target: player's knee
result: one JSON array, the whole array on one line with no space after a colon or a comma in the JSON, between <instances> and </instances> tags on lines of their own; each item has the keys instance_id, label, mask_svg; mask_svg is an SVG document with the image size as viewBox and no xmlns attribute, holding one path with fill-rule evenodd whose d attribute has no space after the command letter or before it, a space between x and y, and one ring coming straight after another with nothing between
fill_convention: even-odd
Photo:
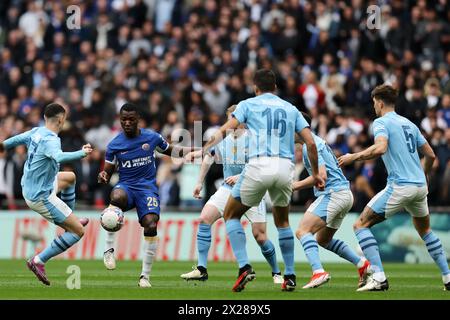
<instances>
[{"instance_id":1,"label":"player's knee","mask_svg":"<svg viewBox=\"0 0 450 320\"><path fill-rule=\"evenodd\" d=\"M213 221L213 220L210 216L206 215L201 215L199 219L198 220L199 223L202 224L212 225Z\"/></svg>"},{"instance_id":2,"label":"player's knee","mask_svg":"<svg viewBox=\"0 0 450 320\"><path fill-rule=\"evenodd\" d=\"M67 181L70 185L75 184L76 180L76 176L74 172L68 172L66 173Z\"/></svg>"},{"instance_id":3,"label":"player's knee","mask_svg":"<svg viewBox=\"0 0 450 320\"><path fill-rule=\"evenodd\" d=\"M353 225L353 230L356 231L359 229L363 228L364 227L361 220L359 219L355 221Z\"/></svg>"},{"instance_id":4,"label":"player's knee","mask_svg":"<svg viewBox=\"0 0 450 320\"><path fill-rule=\"evenodd\" d=\"M120 208L124 211L126 209L127 203L127 198L126 194L122 191L119 191L115 190L111 193L110 200L110 204L116 206Z\"/></svg>"},{"instance_id":5,"label":"player's knee","mask_svg":"<svg viewBox=\"0 0 450 320\"><path fill-rule=\"evenodd\" d=\"M259 245L263 245L267 240L267 236L265 232L261 232L257 231L253 233L253 235L255 239Z\"/></svg>"}]
</instances>

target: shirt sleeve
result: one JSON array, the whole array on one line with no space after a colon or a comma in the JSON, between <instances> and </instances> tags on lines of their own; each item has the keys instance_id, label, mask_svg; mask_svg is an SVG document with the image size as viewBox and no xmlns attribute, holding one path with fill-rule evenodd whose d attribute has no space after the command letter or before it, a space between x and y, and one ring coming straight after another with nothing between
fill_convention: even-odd
<instances>
[{"instance_id":1,"label":"shirt sleeve","mask_svg":"<svg viewBox=\"0 0 450 320\"><path fill-rule=\"evenodd\" d=\"M112 147L111 149L111 144L108 144L107 149L105 153L105 162L115 165L116 163L116 159L115 152Z\"/></svg>"},{"instance_id":2,"label":"shirt sleeve","mask_svg":"<svg viewBox=\"0 0 450 320\"><path fill-rule=\"evenodd\" d=\"M30 144L28 142L32 133L32 130L30 130L23 133L12 137L4 141L3 144L7 150L8 149L13 148L19 145L26 145Z\"/></svg>"},{"instance_id":3,"label":"shirt sleeve","mask_svg":"<svg viewBox=\"0 0 450 320\"><path fill-rule=\"evenodd\" d=\"M297 112L297 115L295 123L295 130L296 132L300 132L305 128L309 127L309 125L303 116L300 112Z\"/></svg>"},{"instance_id":4,"label":"shirt sleeve","mask_svg":"<svg viewBox=\"0 0 450 320\"><path fill-rule=\"evenodd\" d=\"M169 148L169 143L159 134L157 147L156 148L157 151L161 153L165 151Z\"/></svg>"},{"instance_id":5,"label":"shirt sleeve","mask_svg":"<svg viewBox=\"0 0 450 320\"><path fill-rule=\"evenodd\" d=\"M247 120L247 108L248 110L246 103L243 101L237 105L237 106L234 112L232 112L232 116L237 119L240 123L245 123Z\"/></svg>"},{"instance_id":6,"label":"shirt sleeve","mask_svg":"<svg viewBox=\"0 0 450 320\"><path fill-rule=\"evenodd\" d=\"M389 134L385 124L381 119L376 119L373 124L373 132L375 141L378 137L382 136L388 138L389 138Z\"/></svg>"},{"instance_id":7,"label":"shirt sleeve","mask_svg":"<svg viewBox=\"0 0 450 320\"><path fill-rule=\"evenodd\" d=\"M82 150L81 150L74 152L63 152L61 149L60 139L52 138L45 142L45 156L46 156L55 160L56 162L61 163L68 162L76 160L83 158L87 154Z\"/></svg>"}]
</instances>

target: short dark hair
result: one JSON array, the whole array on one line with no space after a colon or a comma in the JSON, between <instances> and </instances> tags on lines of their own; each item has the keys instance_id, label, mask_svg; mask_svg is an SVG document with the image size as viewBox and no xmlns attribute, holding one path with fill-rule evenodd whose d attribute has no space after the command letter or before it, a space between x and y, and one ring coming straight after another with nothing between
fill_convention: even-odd
<instances>
[{"instance_id":1,"label":"short dark hair","mask_svg":"<svg viewBox=\"0 0 450 320\"><path fill-rule=\"evenodd\" d=\"M131 103L125 103L121 108L119 112L121 115L123 111L132 112L134 111L135 112L139 115L139 110L137 106L135 104Z\"/></svg>"},{"instance_id":2,"label":"short dark hair","mask_svg":"<svg viewBox=\"0 0 450 320\"><path fill-rule=\"evenodd\" d=\"M383 84L378 86L372 91L371 96L373 98L383 101L384 104L391 106L395 106L395 104L397 100L398 93L396 89L390 85Z\"/></svg>"},{"instance_id":3,"label":"short dark hair","mask_svg":"<svg viewBox=\"0 0 450 320\"><path fill-rule=\"evenodd\" d=\"M276 86L276 78L275 74L272 70L266 69L260 69L255 72L253 80L255 85L263 92L270 92L275 90Z\"/></svg>"},{"instance_id":4,"label":"short dark hair","mask_svg":"<svg viewBox=\"0 0 450 320\"><path fill-rule=\"evenodd\" d=\"M309 114L302 111L301 112L302 116L304 117L309 126L311 126L312 119L310 115Z\"/></svg>"},{"instance_id":5,"label":"short dark hair","mask_svg":"<svg viewBox=\"0 0 450 320\"><path fill-rule=\"evenodd\" d=\"M52 118L62 113L63 114L67 113L63 106L57 103L50 103L45 107L44 114L46 118Z\"/></svg>"}]
</instances>

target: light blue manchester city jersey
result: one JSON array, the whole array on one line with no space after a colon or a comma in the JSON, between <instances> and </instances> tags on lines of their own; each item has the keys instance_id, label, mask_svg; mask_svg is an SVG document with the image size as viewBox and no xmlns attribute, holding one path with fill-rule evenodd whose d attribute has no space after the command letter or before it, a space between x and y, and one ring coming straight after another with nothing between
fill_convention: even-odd
<instances>
[{"instance_id":1,"label":"light blue manchester city jersey","mask_svg":"<svg viewBox=\"0 0 450 320\"><path fill-rule=\"evenodd\" d=\"M248 161L249 137L247 131L236 139L232 134L229 135L211 150L211 152L214 156L216 153L218 157L223 166L223 170L224 180L228 177L240 174L243 170L245 165ZM231 189L233 187L224 183L224 186Z\"/></svg>"},{"instance_id":2,"label":"light blue manchester city jersey","mask_svg":"<svg viewBox=\"0 0 450 320\"><path fill-rule=\"evenodd\" d=\"M426 143L426 140L420 132L416 125L406 118L399 115L394 111L388 113L374 121L373 126L373 130L375 139L378 137L383 136L388 139L388 148L386 152L382 157L384 163L388 172L388 184L394 183L400 185L426 185L426 180L425 175L421 165L417 149Z\"/></svg>"},{"instance_id":3,"label":"light blue manchester city jersey","mask_svg":"<svg viewBox=\"0 0 450 320\"><path fill-rule=\"evenodd\" d=\"M249 156L251 158L264 156L273 157L289 158L294 162L294 140L295 132L299 132L309 125L302 115L293 105L286 101L271 93L265 93L258 96L241 101L237 106L236 110L231 114L241 123L246 123L250 133Z\"/></svg>"},{"instance_id":4,"label":"light blue manchester city jersey","mask_svg":"<svg viewBox=\"0 0 450 320\"><path fill-rule=\"evenodd\" d=\"M324 165L326 167L327 177L325 187L323 191L321 191L314 187L314 193L316 197L325 194L350 188L349 182L346 178L338 164L337 160L332 150L326 142L322 139L314 134L313 135L314 140L317 147L318 157L318 165L319 167ZM312 175L312 170L310 162L307 153L307 149L306 144L303 144L303 161L306 168L309 174Z\"/></svg>"},{"instance_id":5,"label":"light blue manchester city jersey","mask_svg":"<svg viewBox=\"0 0 450 320\"><path fill-rule=\"evenodd\" d=\"M24 166L24 173L21 180L22 192L25 199L32 201L36 201L46 199L50 195L53 190L53 185L57 174L59 170L59 163L71 161L79 159L85 156L85 152L81 150L74 152L62 152L60 138L53 132L45 127L38 127L31 130L11 138L4 141L4 146L8 149L20 145L26 145L28 149L28 156Z\"/></svg>"}]
</instances>

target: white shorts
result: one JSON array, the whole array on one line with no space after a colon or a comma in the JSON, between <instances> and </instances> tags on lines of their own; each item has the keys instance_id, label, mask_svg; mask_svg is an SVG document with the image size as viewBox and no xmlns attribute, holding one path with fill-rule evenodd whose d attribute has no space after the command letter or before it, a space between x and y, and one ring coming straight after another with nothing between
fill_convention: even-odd
<instances>
[{"instance_id":1,"label":"white shorts","mask_svg":"<svg viewBox=\"0 0 450 320\"><path fill-rule=\"evenodd\" d=\"M205 205L211 205L217 208L219 212L222 216L227 202L231 194L231 189L221 186L210 198ZM266 223L266 206L264 198L257 206L251 207L245 214L246 218L252 223Z\"/></svg>"},{"instance_id":2,"label":"white shorts","mask_svg":"<svg viewBox=\"0 0 450 320\"><path fill-rule=\"evenodd\" d=\"M414 217L424 217L429 214L427 200L428 189L426 185L423 186L407 185L402 186L398 185L393 184L385 186L387 187L380 192L366 205L376 213L386 218L387 218L404 209L410 213Z\"/></svg>"},{"instance_id":3,"label":"white shorts","mask_svg":"<svg viewBox=\"0 0 450 320\"><path fill-rule=\"evenodd\" d=\"M232 189L232 196L243 204L250 207L257 206L260 202L268 190L273 206L278 207L286 207L289 205L292 193L292 185L294 173L294 165L290 159L274 157L260 157L250 159L242 172L238 181Z\"/></svg>"},{"instance_id":4,"label":"white shorts","mask_svg":"<svg viewBox=\"0 0 450 320\"><path fill-rule=\"evenodd\" d=\"M351 191L347 189L343 190L321 195L310 205L307 211L312 213L316 215L326 222L328 227L337 230L341 226L342 222L346 215L353 205L353 195Z\"/></svg>"},{"instance_id":5,"label":"white shorts","mask_svg":"<svg viewBox=\"0 0 450 320\"><path fill-rule=\"evenodd\" d=\"M66 219L72 212L72 209L56 195L57 189L57 177L55 180L52 193L50 194L48 198L44 200L32 201L25 199L26 202L29 208L43 216L47 220L52 223L59 225L63 223Z\"/></svg>"}]
</instances>

